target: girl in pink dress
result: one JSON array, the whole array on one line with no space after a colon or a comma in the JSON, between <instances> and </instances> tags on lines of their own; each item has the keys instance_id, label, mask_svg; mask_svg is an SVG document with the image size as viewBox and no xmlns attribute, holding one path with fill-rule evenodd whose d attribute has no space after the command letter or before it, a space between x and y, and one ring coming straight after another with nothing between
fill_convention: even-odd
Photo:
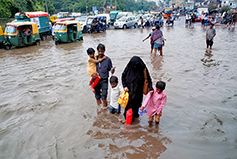
<instances>
[{"instance_id":1,"label":"girl in pink dress","mask_svg":"<svg viewBox=\"0 0 237 159\"><path fill-rule=\"evenodd\" d=\"M156 84L156 88L154 88L154 93L150 93L150 91L147 96L140 109L142 112L145 107L147 112L146 114L149 116L149 123L150 125L153 121L154 116L155 116L155 120L156 124L159 124L160 118L162 115L162 110L166 103L167 97L163 90L165 89L166 83L162 81L158 81Z\"/></svg>"}]
</instances>

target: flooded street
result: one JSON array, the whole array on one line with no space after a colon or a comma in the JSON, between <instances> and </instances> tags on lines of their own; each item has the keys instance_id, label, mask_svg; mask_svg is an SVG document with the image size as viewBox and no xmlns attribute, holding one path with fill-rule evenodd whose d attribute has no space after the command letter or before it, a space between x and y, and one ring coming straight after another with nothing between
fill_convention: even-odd
<instances>
[{"instance_id":1,"label":"flooded street","mask_svg":"<svg viewBox=\"0 0 237 159\"><path fill-rule=\"evenodd\" d=\"M180 21L176 21L174 27L163 27L162 30L166 41L162 56L153 56L150 52L149 40L141 41L150 34L151 28L118 30L110 29L104 33L90 34L83 34L83 41L57 45L49 38L38 46L33 46L8 50L0 49L0 132L0 159L54 159L121 158L136 159L141 158L184 159L237 159L237 57L236 50L237 28L229 30L224 26L215 26L217 34L214 40L213 50L206 49L205 36L206 29L201 28L200 23L195 24L194 28L185 28L183 16ZM132 56L136 55L141 57L148 67L154 86L158 80L164 80L167 85L165 90L168 99L159 125L148 126L148 116L143 115L133 125L127 126L118 121L118 115L110 114L108 110L101 110L96 104L95 98L88 85L90 78L87 74L87 62L88 56L86 51L89 46L95 49L100 42L106 45L105 55L109 56L116 68L115 75L119 77L119 82L121 86L121 75L126 65Z\"/></svg>"}]
</instances>

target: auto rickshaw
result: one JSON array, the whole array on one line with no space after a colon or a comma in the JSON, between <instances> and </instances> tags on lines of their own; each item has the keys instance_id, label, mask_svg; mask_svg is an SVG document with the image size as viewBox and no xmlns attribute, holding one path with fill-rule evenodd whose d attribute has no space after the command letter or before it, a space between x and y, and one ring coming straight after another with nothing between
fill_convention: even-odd
<instances>
[{"instance_id":1,"label":"auto rickshaw","mask_svg":"<svg viewBox=\"0 0 237 159\"><path fill-rule=\"evenodd\" d=\"M55 43L56 45L63 42L65 43L70 42L81 40L83 40L83 38L81 26L79 22L77 21L66 21L62 22L57 22L55 25L54 31L55 37Z\"/></svg>"},{"instance_id":2,"label":"auto rickshaw","mask_svg":"<svg viewBox=\"0 0 237 159\"><path fill-rule=\"evenodd\" d=\"M88 33L98 32L102 31L105 32L107 27L106 26L106 17L104 16L97 17L97 16L95 17L91 17L91 19L93 19L90 27L88 27Z\"/></svg>"},{"instance_id":3,"label":"auto rickshaw","mask_svg":"<svg viewBox=\"0 0 237 159\"><path fill-rule=\"evenodd\" d=\"M38 27L36 23L32 22L15 22L13 23L7 23L6 26L4 34L4 48L7 50L11 49L12 46L20 47L30 45L40 45L40 37Z\"/></svg>"},{"instance_id":4,"label":"auto rickshaw","mask_svg":"<svg viewBox=\"0 0 237 159\"><path fill-rule=\"evenodd\" d=\"M0 45L1 47L4 41L4 36L3 31L1 25L0 28Z\"/></svg>"}]
</instances>

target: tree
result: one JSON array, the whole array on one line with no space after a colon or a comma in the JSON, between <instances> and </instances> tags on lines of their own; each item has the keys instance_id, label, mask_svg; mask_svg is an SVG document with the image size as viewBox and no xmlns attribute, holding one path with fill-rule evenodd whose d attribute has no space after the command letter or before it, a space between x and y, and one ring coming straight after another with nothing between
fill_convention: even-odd
<instances>
[{"instance_id":1,"label":"tree","mask_svg":"<svg viewBox=\"0 0 237 159\"><path fill-rule=\"evenodd\" d=\"M217 9L217 6L214 4L210 3L208 6L208 10L209 12L214 9Z\"/></svg>"},{"instance_id":2,"label":"tree","mask_svg":"<svg viewBox=\"0 0 237 159\"><path fill-rule=\"evenodd\" d=\"M11 12L11 8L13 5L13 0L1 0L0 3L0 17L2 18L6 18L11 17L12 13Z\"/></svg>"},{"instance_id":3,"label":"tree","mask_svg":"<svg viewBox=\"0 0 237 159\"><path fill-rule=\"evenodd\" d=\"M223 15L224 12L228 12L231 8L228 4L227 6L223 6L220 10L220 11Z\"/></svg>"}]
</instances>

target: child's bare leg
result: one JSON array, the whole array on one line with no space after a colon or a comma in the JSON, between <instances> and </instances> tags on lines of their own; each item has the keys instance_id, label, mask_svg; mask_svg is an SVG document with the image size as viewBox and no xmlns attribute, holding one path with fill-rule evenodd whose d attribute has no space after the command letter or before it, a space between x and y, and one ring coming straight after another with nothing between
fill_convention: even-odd
<instances>
[{"instance_id":1,"label":"child's bare leg","mask_svg":"<svg viewBox=\"0 0 237 159\"><path fill-rule=\"evenodd\" d=\"M153 51L153 49L151 49L151 54Z\"/></svg>"},{"instance_id":2,"label":"child's bare leg","mask_svg":"<svg viewBox=\"0 0 237 159\"><path fill-rule=\"evenodd\" d=\"M149 116L149 123L150 125L153 121L153 117L155 116Z\"/></svg>"},{"instance_id":3,"label":"child's bare leg","mask_svg":"<svg viewBox=\"0 0 237 159\"><path fill-rule=\"evenodd\" d=\"M154 48L154 56L156 56L157 50L157 48Z\"/></svg>"},{"instance_id":4,"label":"child's bare leg","mask_svg":"<svg viewBox=\"0 0 237 159\"><path fill-rule=\"evenodd\" d=\"M160 49L160 56L164 55L162 53L162 47L158 48Z\"/></svg>"},{"instance_id":5,"label":"child's bare leg","mask_svg":"<svg viewBox=\"0 0 237 159\"><path fill-rule=\"evenodd\" d=\"M159 124L161 113L157 115L155 115L155 120L156 124Z\"/></svg>"}]
</instances>

